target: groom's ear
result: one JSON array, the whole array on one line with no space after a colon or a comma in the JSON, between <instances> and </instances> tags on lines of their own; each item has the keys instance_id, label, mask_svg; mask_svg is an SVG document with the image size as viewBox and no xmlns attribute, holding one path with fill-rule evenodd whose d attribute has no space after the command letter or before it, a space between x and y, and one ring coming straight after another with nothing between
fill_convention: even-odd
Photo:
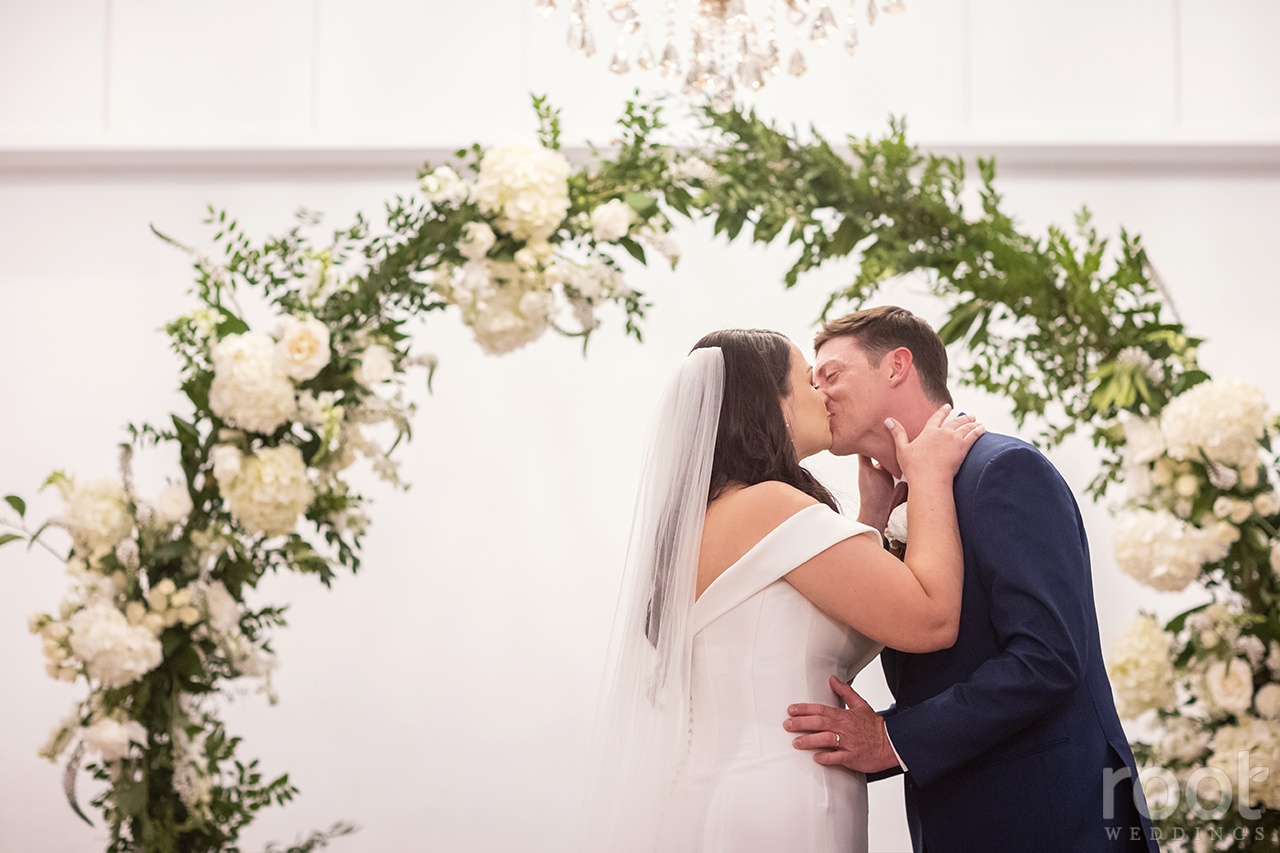
<instances>
[{"instance_id":1,"label":"groom's ear","mask_svg":"<svg viewBox=\"0 0 1280 853\"><path fill-rule=\"evenodd\" d=\"M905 347L898 347L885 355L885 365L888 369L888 381L891 387L899 387L911 372L914 360L911 350Z\"/></svg>"}]
</instances>

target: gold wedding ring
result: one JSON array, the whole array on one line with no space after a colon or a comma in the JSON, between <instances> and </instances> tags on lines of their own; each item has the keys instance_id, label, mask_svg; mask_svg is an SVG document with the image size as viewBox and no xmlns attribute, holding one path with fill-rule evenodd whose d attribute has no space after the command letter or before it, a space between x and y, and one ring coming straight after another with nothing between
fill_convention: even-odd
<instances>
[{"instance_id":1,"label":"gold wedding ring","mask_svg":"<svg viewBox=\"0 0 1280 853\"><path fill-rule=\"evenodd\" d=\"M840 748L840 735L839 733L835 733L836 742L835 744L835 748L838 749Z\"/></svg>"}]
</instances>

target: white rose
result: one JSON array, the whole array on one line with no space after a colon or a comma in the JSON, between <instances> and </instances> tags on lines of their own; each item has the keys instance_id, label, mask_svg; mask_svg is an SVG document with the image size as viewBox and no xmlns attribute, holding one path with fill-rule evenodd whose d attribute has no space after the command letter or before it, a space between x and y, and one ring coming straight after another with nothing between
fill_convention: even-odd
<instances>
[{"instance_id":1,"label":"white rose","mask_svg":"<svg viewBox=\"0 0 1280 853\"><path fill-rule=\"evenodd\" d=\"M313 318L301 318L290 316L283 318L278 334L279 340L276 346L276 362L279 369L295 381L305 381L314 378L330 361L330 331L323 323Z\"/></svg>"},{"instance_id":2,"label":"white rose","mask_svg":"<svg viewBox=\"0 0 1280 853\"><path fill-rule=\"evenodd\" d=\"M1270 720L1280 720L1280 684L1269 683L1262 686L1258 691L1255 697L1255 706L1260 717Z\"/></svg>"},{"instance_id":3,"label":"white rose","mask_svg":"<svg viewBox=\"0 0 1280 853\"><path fill-rule=\"evenodd\" d=\"M421 185L422 189L428 200L435 204L442 203L457 204L465 201L469 193L468 185L457 174L453 169L447 166L440 166L423 178Z\"/></svg>"},{"instance_id":4,"label":"white rose","mask_svg":"<svg viewBox=\"0 0 1280 853\"><path fill-rule=\"evenodd\" d=\"M180 484L171 484L160 492L155 502L155 508L162 521L171 524L182 523L187 519L194 507L186 487Z\"/></svg>"},{"instance_id":5,"label":"white rose","mask_svg":"<svg viewBox=\"0 0 1280 853\"><path fill-rule=\"evenodd\" d=\"M1253 698L1253 682L1251 670L1247 662L1239 658L1234 658L1228 664L1218 660L1211 662L1205 674L1205 679L1210 697L1217 706L1225 711L1238 715L1243 713L1249 708Z\"/></svg>"},{"instance_id":6,"label":"white rose","mask_svg":"<svg viewBox=\"0 0 1280 853\"><path fill-rule=\"evenodd\" d=\"M104 718L87 727L84 731L84 739L87 746L100 754L103 760L109 762L118 760L128 755L131 744L145 745L147 741L147 731L138 721L130 720L123 724L114 719Z\"/></svg>"},{"instance_id":7,"label":"white rose","mask_svg":"<svg viewBox=\"0 0 1280 853\"><path fill-rule=\"evenodd\" d=\"M356 381L367 388L371 389L376 385L392 378L395 372L395 368L390 351L382 345L375 344L368 347L362 355L360 364L356 371L355 376Z\"/></svg>"},{"instance_id":8,"label":"white rose","mask_svg":"<svg viewBox=\"0 0 1280 853\"><path fill-rule=\"evenodd\" d=\"M298 516L308 508L314 498L314 491L308 479L306 466L298 448L290 444L272 448L263 448L242 461L240 474L229 483L219 482L220 489L228 502L228 508L248 530L274 536L289 533L296 527Z\"/></svg>"},{"instance_id":9,"label":"white rose","mask_svg":"<svg viewBox=\"0 0 1280 853\"><path fill-rule=\"evenodd\" d=\"M598 207L591 213L591 222L594 239L599 242L614 242L625 236L635 219L635 214L629 204L619 199L614 199Z\"/></svg>"},{"instance_id":10,"label":"white rose","mask_svg":"<svg viewBox=\"0 0 1280 853\"><path fill-rule=\"evenodd\" d=\"M144 626L130 625L124 614L110 604L96 603L77 611L68 621L70 650L87 666L89 676L109 689L129 684L156 667L162 660L161 645L152 632Z\"/></svg>"},{"instance_id":11,"label":"white rose","mask_svg":"<svg viewBox=\"0 0 1280 853\"><path fill-rule=\"evenodd\" d=\"M214 413L232 425L245 430L267 434L273 432L295 414L296 407L293 384L285 373L276 364L275 343L269 336L255 333L228 336L213 347L214 378L210 388L210 406Z\"/></svg>"},{"instance_id":12,"label":"white rose","mask_svg":"<svg viewBox=\"0 0 1280 853\"><path fill-rule=\"evenodd\" d=\"M117 480L97 479L81 483L73 483L61 488L66 504L64 519L78 544L89 552L110 550L130 535L133 527L133 521L126 504L127 498L124 488Z\"/></svg>"},{"instance_id":13,"label":"white rose","mask_svg":"<svg viewBox=\"0 0 1280 853\"><path fill-rule=\"evenodd\" d=\"M479 260L485 257L496 241L495 235L491 228L485 222L468 222L463 226L461 239L458 245L458 249L463 256L473 261Z\"/></svg>"},{"instance_id":14,"label":"white rose","mask_svg":"<svg viewBox=\"0 0 1280 853\"><path fill-rule=\"evenodd\" d=\"M214 476L220 485L224 487L238 476L241 469L243 454L237 447L230 445L216 445L210 452Z\"/></svg>"}]
</instances>

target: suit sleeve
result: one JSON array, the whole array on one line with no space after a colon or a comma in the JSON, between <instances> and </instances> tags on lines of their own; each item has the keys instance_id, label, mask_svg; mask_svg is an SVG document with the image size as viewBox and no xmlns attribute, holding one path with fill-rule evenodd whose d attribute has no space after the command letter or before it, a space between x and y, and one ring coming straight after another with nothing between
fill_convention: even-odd
<instances>
[{"instance_id":1,"label":"suit sleeve","mask_svg":"<svg viewBox=\"0 0 1280 853\"><path fill-rule=\"evenodd\" d=\"M910 708L899 707L885 719L888 731L915 784L923 787L1016 734L1076 689L1086 668L1092 595L1085 541L1079 530L1077 506L1071 492L1052 465L1033 448L1021 446L1004 450L989 461L980 475L972 497L975 514L969 546L977 564L976 581L983 583L1002 652L982 664L969 678Z\"/></svg>"}]
</instances>

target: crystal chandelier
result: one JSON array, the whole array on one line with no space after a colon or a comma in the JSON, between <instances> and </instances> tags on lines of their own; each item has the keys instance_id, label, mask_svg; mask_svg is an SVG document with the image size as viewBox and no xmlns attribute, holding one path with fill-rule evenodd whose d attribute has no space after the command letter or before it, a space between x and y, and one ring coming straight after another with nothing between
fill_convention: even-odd
<instances>
[{"instance_id":1,"label":"crystal chandelier","mask_svg":"<svg viewBox=\"0 0 1280 853\"><path fill-rule=\"evenodd\" d=\"M599 4L616 29L616 44L609 67L614 74L656 70L664 76L682 82L686 95L706 94L718 108L730 107L738 90L757 91L782 71L783 42L788 46L787 73L798 78L808 70L802 47L805 40L819 47L839 38L852 56L859 45L858 21L864 17L868 25L874 25L881 13L896 14L905 10L903 0L751 0L610 0L558 0L568 6L569 19L568 48L589 58L596 53L596 42L590 19L591 6ZM545 17L557 10L557 0L534 0L534 8ZM683 16L689 31L678 33L677 22ZM836 9L842 9L845 17L843 28L838 20ZM783 37L779 24L785 21L790 37ZM648 17L642 15L641 6L652 6ZM655 46L662 45L661 53L655 53Z\"/></svg>"}]
</instances>

